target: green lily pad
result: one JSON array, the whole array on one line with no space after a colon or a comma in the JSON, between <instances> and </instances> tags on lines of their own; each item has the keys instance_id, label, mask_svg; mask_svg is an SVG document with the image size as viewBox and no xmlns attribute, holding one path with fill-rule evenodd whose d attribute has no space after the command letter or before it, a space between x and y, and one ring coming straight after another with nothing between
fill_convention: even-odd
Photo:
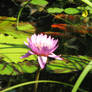
<instances>
[{"instance_id":1,"label":"green lily pad","mask_svg":"<svg viewBox=\"0 0 92 92\"><path fill-rule=\"evenodd\" d=\"M29 57L22 59L20 57L27 53L29 49L28 50L27 46L24 45L24 41L26 41L26 38L20 38L22 39L18 38L16 39L11 36L5 36L2 34L0 34L0 74L3 75L16 75L26 73L32 73L36 71L37 69L36 63L38 64L37 60L37 56L35 55L30 55Z\"/></svg>"},{"instance_id":2,"label":"green lily pad","mask_svg":"<svg viewBox=\"0 0 92 92\"><path fill-rule=\"evenodd\" d=\"M24 55L24 54L28 52L29 48L28 50L27 46L24 45L24 41L28 40L26 39L28 38L15 39L11 36L4 36L2 33L0 36L0 55L4 56L3 57L3 60L7 62L14 62L15 63L22 62L24 59L19 58ZM38 58L37 57L33 57L31 56L27 59L30 60L28 59L33 60L34 58ZM30 58L31 57L33 58Z\"/></svg>"},{"instance_id":3,"label":"green lily pad","mask_svg":"<svg viewBox=\"0 0 92 92\"><path fill-rule=\"evenodd\" d=\"M61 13L65 10L64 9L60 8L53 7L55 8L49 8L47 9L48 13Z\"/></svg>"},{"instance_id":4,"label":"green lily pad","mask_svg":"<svg viewBox=\"0 0 92 92\"><path fill-rule=\"evenodd\" d=\"M45 6L49 3L45 0L32 0L30 3L34 5Z\"/></svg>"},{"instance_id":5,"label":"green lily pad","mask_svg":"<svg viewBox=\"0 0 92 92\"><path fill-rule=\"evenodd\" d=\"M32 73L36 71L37 69L37 67L33 64L31 63L33 62L27 61L23 62L15 64L16 63L8 63L3 61L3 62L0 63L0 75L17 75L27 73Z\"/></svg>"},{"instance_id":6,"label":"green lily pad","mask_svg":"<svg viewBox=\"0 0 92 92\"><path fill-rule=\"evenodd\" d=\"M70 14L77 14L81 12L76 8L66 8L64 11L65 13Z\"/></svg>"},{"instance_id":7,"label":"green lily pad","mask_svg":"<svg viewBox=\"0 0 92 92\"><path fill-rule=\"evenodd\" d=\"M69 56L67 55L62 57L64 57L64 60L60 61L62 60L54 60L49 62L46 67L46 70L52 73L68 73L78 71L85 69L84 68L88 63L89 62L92 60L88 58L90 57L84 56ZM84 57L84 58L83 59L83 57Z\"/></svg>"},{"instance_id":8,"label":"green lily pad","mask_svg":"<svg viewBox=\"0 0 92 92\"><path fill-rule=\"evenodd\" d=\"M34 28L31 24L27 23L25 23L21 22L18 26L17 29L19 30L23 30L21 31L26 30L31 30L29 29L34 30Z\"/></svg>"},{"instance_id":9,"label":"green lily pad","mask_svg":"<svg viewBox=\"0 0 92 92\"><path fill-rule=\"evenodd\" d=\"M10 17L0 17L0 33L2 33L10 35L17 38L25 38L33 34L34 32L35 34L35 27L33 26L31 26L33 25L27 22L20 22L18 27L16 27L16 18Z\"/></svg>"}]
</instances>

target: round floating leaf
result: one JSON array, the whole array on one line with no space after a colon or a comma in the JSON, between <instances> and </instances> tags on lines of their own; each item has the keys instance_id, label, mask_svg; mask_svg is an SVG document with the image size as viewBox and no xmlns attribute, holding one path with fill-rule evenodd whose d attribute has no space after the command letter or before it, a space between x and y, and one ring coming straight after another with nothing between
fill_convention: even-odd
<instances>
[{"instance_id":1,"label":"round floating leaf","mask_svg":"<svg viewBox=\"0 0 92 92\"><path fill-rule=\"evenodd\" d=\"M20 22L18 28L16 28L16 22L15 18L11 17L0 17L0 33L2 33L6 34L11 35L17 38L26 38L28 36L32 35L35 31L35 27L33 26L31 26L33 25L27 22ZM19 30L18 31L18 29L19 29Z\"/></svg>"},{"instance_id":2,"label":"round floating leaf","mask_svg":"<svg viewBox=\"0 0 92 92\"><path fill-rule=\"evenodd\" d=\"M24 54L28 52L29 48L28 50L27 46L24 45L24 41L26 41L26 38L16 39L15 39L11 36L4 36L2 33L0 36L0 56L1 54L3 56L3 60L7 62L12 62L16 63L21 62L25 59L20 59L20 57L24 55ZM27 58L31 60L36 60L37 58L38 57L34 57L31 56Z\"/></svg>"},{"instance_id":3,"label":"round floating leaf","mask_svg":"<svg viewBox=\"0 0 92 92\"><path fill-rule=\"evenodd\" d=\"M15 39L11 36L5 36L2 34L0 34L0 58L1 56L0 61L0 74L3 75L14 75L26 73L32 73L36 71L37 69L36 62L37 64L37 56L35 55L31 55L27 58L21 59L20 57L24 55L24 54L28 52L29 49L24 45L24 41L26 41L26 38L16 39Z\"/></svg>"},{"instance_id":4,"label":"round floating leaf","mask_svg":"<svg viewBox=\"0 0 92 92\"><path fill-rule=\"evenodd\" d=\"M90 59L86 56L70 56L66 55L65 57L64 55L64 60L60 61L62 60L54 60L49 62L46 67L46 70L52 73L68 73L76 71L83 70L83 69L88 63L88 61L89 63L91 59ZM83 59L83 57L84 57L84 58Z\"/></svg>"},{"instance_id":5,"label":"round floating leaf","mask_svg":"<svg viewBox=\"0 0 92 92\"><path fill-rule=\"evenodd\" d=\"M4 36L2 33L0 36L0 54L3 55L4 58L2 59L5 60L7 62L13 62L17 63L23 61L23 60L19 58L28 51L28 50L24 44L24 40L25 42L26 38L19 39L15 39L11 36Z\"/></svg>"},{"instance_id":6,"label":"round floating leaf","mask_svg":"<svg viewBox=\"0 0 92 92\"><path fill-rule=\"evenodd\" d=\"M36 71L37 70L37 66L36 68L35 64L32 63L32 61L28 62L30 61L26 61L22 63L20 63L20 65L23 70L23 72L28 73L32 73Z\"/></svg>"},{"instance_id":7,"label":"round floating leaf","mask_svg":"<svg viewBox=\"0 0 92 92\"><path fill-rule=\"evenodd\" d=\"M32 60L31 62L27 61L15 64L16 63L8 63L3 61L3 62L0 63L0 75L15 75L27 73L32 73L36 71L37 70L37 66L36 68L35 64L32 63Z\"/></svg>"},{"instance_id":8,"label":"round floating leaf","mask_svg":"<svg viewBox=\"0 0 92 92\"><path fill-rule=\"evenodd\" d=\"M47 9L48 13L62 13L64 10L65 9L59 8L49 8Z\"/></svg>"},{"instance_id":9,"label":"round floating leaf","mask_svg":"<svg viewBox=\"0 0 92 92\"><path fill-rule=\"evenodd\" d=\"M49 3L45 0L33 0L29 3L36 5L43 6L45 6Z\"/></svg>"},{"instance_id":10,"label":"round floating leaf","mask_svg":"<svg viewBox=\"0 0 92 92\"><path fill-rule=\"evenodd\" d=\"M8 65L8 64L4 62L5 63L0 63L0 75L11 75L11 74L13 71L12 67Z\"/></svg>"},{"instance_id":11,"label":"round floating leaf","mask_svg":"<svg viewBox=\"0 0 92 92\"><path fill-rule=\"evenodd\" d=\"M23 30L21 31L26 30L31 30L29 29L34 30L34 27L28 23L23 23L23 22L19 24L17 28L19 30Z\"/></svg>"},{"instance_id":12,"label":"round floating leaf","mask_svg":"<svg viewBox=\"0 0 92 92\"><path fill-rule=\"evenodd\" d=\"M81 12L76 8L66 8L64 11L65 13L70 14L77 14Z\"/></svg>"}]
</instances>

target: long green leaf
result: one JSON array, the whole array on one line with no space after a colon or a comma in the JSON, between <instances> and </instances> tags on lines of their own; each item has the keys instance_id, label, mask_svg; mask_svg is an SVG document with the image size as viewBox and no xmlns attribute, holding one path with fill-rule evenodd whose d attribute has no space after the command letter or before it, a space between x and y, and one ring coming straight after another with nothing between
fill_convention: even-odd
<instances>
[{"instance_id":1,"label":"long green leaf","mask_svg":"<svg viewBox=\"0 0 92 92\"><path fill-rule=\"evenodd\" d=\"M92 69L92 62L91 60L87 66L86 66L81 74L77 80L72 90L72 92L77 92L78 89L83 80L91 69Z\"/></svg>"}]
</instances>

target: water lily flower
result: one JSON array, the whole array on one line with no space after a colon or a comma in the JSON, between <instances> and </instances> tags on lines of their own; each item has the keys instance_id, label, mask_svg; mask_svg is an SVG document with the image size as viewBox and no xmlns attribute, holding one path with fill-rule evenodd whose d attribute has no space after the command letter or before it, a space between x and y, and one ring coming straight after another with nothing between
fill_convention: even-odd
<instances>
[{"instance_id":1,"label":"water lily flower","mask_svg":"<svg viewBox=\"0 0 92 92\"><path fill-rule=\"evenodd\" d=\"M35 35L37 34L33 34L30 38L27 38L28 43L24 42L25 45L29 48L31 49L27 52L29 53L27 53L23 56L20 58L25 58L31 55L37 55L38 57L38 62L42 70L43 69L44 69L45 66L47 61L47 57L51 57L59 60L63 60L64 59L59 57L61 56L58 56L53 53L58 47L57 42L58 44L58 39L55 40L54 38L51 38L51 36L49 36L41 34Z\"/></svg>"}]
</instances>

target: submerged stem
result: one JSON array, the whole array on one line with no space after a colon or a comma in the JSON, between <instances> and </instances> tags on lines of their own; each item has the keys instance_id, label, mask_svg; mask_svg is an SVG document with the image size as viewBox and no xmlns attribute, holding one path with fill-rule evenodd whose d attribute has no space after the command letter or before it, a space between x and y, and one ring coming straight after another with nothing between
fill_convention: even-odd
<instances>
[{"instance_id":1,"label":"submerged stem","mask_svg":"<svg viewBox=\"0 0 92 92\"><path fill-rule=\"evenodd\" d=\"M35 81L37 81L39 80L40 72L41 69L39 67L36 74L36 78ZM35 83L34 92L37 92L38 85L38 81L37 83Z\"/></svg>"},{"instance_id":2,"label":"submerged stem","mask_svg":"<svg viewBox=\"0 0 92 92\"><path fill-rule=\"evenodd\" d=\"M66 83L57 81L47 80L40 80L38 81L30 81L23 83L18 84L5 89L1 90L0 92L4 92L12 90L16 88L20 87L31 84L38 83L55 83L67 86L72 87L74 86L71 84ZM79 89L81 88L77 89L80 90L82 92L89 92L83 89Z\"/></svg>"}]
</instances>

